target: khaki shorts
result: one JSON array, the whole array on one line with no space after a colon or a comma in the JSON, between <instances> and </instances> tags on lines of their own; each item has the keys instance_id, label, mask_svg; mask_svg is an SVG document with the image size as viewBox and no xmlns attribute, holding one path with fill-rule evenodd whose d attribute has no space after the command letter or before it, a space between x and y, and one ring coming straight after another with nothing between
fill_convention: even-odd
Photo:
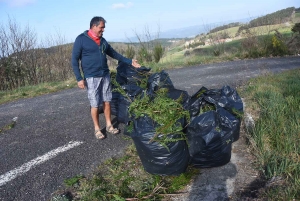
<instances>
[{"instance_id":1,"label":"khaki shorts","mask_svg":"<svg viewBox=\"0 0 300 201\"><path fill-rule=\"evenodd\" d=\"M88 98L90 102L90 106L96 108L97 108L104 102L110 102L112 98L112 93L110 81L110 75L108 74L107 76L103 77L94 77L86 78L86 83L88 95Z\"/></svg>"}]
</instances>

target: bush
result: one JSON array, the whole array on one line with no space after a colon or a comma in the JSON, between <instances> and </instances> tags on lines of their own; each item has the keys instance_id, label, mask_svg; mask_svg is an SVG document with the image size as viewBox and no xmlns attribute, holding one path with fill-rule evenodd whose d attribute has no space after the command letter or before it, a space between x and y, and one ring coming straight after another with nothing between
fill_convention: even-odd
<instances>
[{"instance_id":1,"label":"bush","mask_svg":"<svg viewBox=\"0 0 300 201\"><path fill-rule=\"evenodd\" d=\"M125 52L125 56L128 58L133 59L135 55L135 51L133 47L128 45L126 51Z\"/></svg>"},{"instance_id":2,"label":"bush","mask_svg":"<svg viewBox=\"0 0 300 201\"><path fill-rule=\"evenodd\" d=\"M164 50L161 44L156 44L154 48L154 52L153 50L154 54L153 52L154 60L157 64L158 63L162 57L164 52Z\"/></svg>"},{"instance_id":3,"label":"bush","mask_svg":"<svg viewBox=\"0 0 300 201\"><path fill-rule=\"evenodd\" d=\"M288 49L284 42L278 38L278 37L274 35L272 38L272 46L270 47L272 54L272 55L276 56L280 56L287 55L288 53Z\"/></svg>"},{"instance_id":4,"label":"bush","mask_svg":"<svg viewBox=\"0 0 300 201\"><path fill-rule=\"evenodd\" d=\"M149 50L146 49L146 47L141 47L138 52L138 58L137 58L140 63L145 62L152 62L152 56Z\"/></svg>"}]
</instances>

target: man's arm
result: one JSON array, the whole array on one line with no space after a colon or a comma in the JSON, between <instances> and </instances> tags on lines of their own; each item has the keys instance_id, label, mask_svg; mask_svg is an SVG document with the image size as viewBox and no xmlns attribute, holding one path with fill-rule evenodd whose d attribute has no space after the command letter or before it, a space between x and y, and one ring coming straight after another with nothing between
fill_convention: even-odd
<instances>
[{"instance_id":1,"label":"man's arm","mask_svg":"<svg viewBox=\"0 0 300 201\"><path fill-rule=\"evenodd\" d=\"M81 58L81 47L80 42L78 37L77 37L74 43L72 53L72 65L73 71L75 75L76 79L78 83L77 83L79 88L83 89L85 88L85 84L83 78L82 78L79 66L79 61Z\"/></svg>"},{"instance_id":2,"label":"man's arm","mask_svg":"<svg viewBox=\"0 0 300 201\"><path fill-rule=\"evenodd\" d=\"M78 82L84 79L82 78L79 66L79 61L81 58L81 43L79 37L77 37L74 43L72 53L72 58L71 60L73 71L75 75L76 79Z\"/></svg>"}]
</instances>

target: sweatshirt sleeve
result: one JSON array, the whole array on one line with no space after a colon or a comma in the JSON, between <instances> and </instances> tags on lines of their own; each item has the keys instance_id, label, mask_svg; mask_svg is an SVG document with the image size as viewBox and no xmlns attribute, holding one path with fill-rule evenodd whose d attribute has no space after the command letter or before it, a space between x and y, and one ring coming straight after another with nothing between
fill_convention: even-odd
<instances>
[{"instance_id":1,"label":"sweatshirt sleeve","mask_svg":"<svg viewBox=\"0 0 300 201\"><path fill-rule=\"evenodd\" d=\"M113 58L117 60L125 63L130 65L132 64L132 60L127 58L123 56L117 52L105 41L105 42L106 43L102 44L106 46L105 50L107 55L108 55Z\"/></svg>"},{"instance_id":2,"label":"sweatshirt sleeve","mask_svg":"<svg viewBox=\"0 0 300 201\"><path fill-rule=\"evenodd\" d=\"M79 64L79 60L81 60L81 55L82 49L80 37L78 36L75 41L73 47L72 54L72 58L71 60L73 71L75 75L77 81L79 81L83 80L83 78L80 72Z\"/></svg>"}]
</instances>

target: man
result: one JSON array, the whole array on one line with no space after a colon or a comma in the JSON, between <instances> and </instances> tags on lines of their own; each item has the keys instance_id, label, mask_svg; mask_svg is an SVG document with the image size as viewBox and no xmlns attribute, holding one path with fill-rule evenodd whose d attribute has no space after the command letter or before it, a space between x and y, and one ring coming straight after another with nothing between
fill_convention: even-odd
<instances>
[{"instance_id":1,"label":"man","mask_svg":"<svg viewBox=\"0 0 300 201\"><path fill-rule=\"evenodd\" d=\"M119 130L113 127L111 120L110 102L112 98L112 93L111 89L109 67L108 69L106 54L117 60L131 65L137 68L141 67L136 60L132 60L124 57L115 51L102 36L105 28L105 19L101 17L93 17L90 22L90 29L84 32L77 37L74 43L72 54L72 67L78 83L78 87L83 89L87 86L88 98L90 102L92 118L94 125L96 139L104 139L105 137L101 131L99 123L99 119L98 106L103 103L103 109L106 122L106 132L110 134L118 134ZM79 61L81 62L81 66L84 77L83 79L79 66Z\"/></svg>"}]
</instances>

